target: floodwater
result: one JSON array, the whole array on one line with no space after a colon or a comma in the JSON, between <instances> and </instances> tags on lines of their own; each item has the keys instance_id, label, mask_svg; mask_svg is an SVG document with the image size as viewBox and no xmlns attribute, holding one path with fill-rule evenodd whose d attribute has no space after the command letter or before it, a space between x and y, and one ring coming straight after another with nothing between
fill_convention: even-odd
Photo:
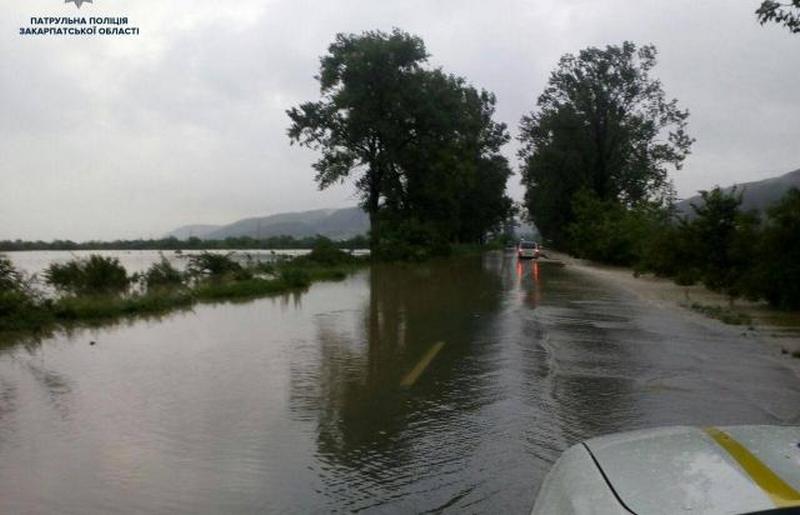
<instances>
[{"instance_id":1,"label":"floodwater","mask_svg":"<svg viewBox=\"0 0 800 515\"><path fill-rule=\"evenodd\" d=\"M499 253L411 266L377 266L337 283L317 283L306 292L235 304L202 305L187 313L9 344L0 350L0 513L306 513L329 512L408 513L437 511L499 513L528 513L543 476L562 450L581 439L610 432L674 424L800 423L800 383L791 362L735 329L643 304L623 291L569 269L527 262Z\"/></svg>"}]
</instances>

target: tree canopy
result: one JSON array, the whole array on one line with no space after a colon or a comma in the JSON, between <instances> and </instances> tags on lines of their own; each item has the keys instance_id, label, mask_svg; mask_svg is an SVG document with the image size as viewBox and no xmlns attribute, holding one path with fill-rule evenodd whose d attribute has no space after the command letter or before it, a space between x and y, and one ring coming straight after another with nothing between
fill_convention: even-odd
<instances>
[{"instance_id":1,"label":"tree canopy","mask_svg":"<svg viewBox=\"0 0 800 515\"><path fill-rule=\"evenodd\" d=\"M356 181L364 206L370 215L374 231L380 199L396 184L397 157L402 151L412 133L406 113L406 94L415 89L411 84L417 80L416 73L428 55L422 40L396 29L390 34L376 31L355 35L338 34L334 43L329 46L327 55L322 58L318 77L322 99L316 102L308 102L287 111L292 123L288 132L291 140L321 152L321 158L313 165L317 173L316 179L321 190L347 177L354 172L361 174Z\"/></svg>"},{"instance_id":2,"label":"tree canopy","mask_svg":"<svg viewBox=\"0 0 800 515\"><path fill-rule=\"evenodd\" d=\"M411 232L424 245L477 240L505 219L512 203L505 195L505 183L511 172L507 162L499 153L501 146L510 140L505 125L492 120L496 99L491 93L471 87L464 79L424 65L428 55L421 39L396 29L390 34L376 31L355 35L338 35L322 59L319 76L321 100L302 104L287 111L292 123L288 132L292 141L319 151L321 155L314 165L320 189L356 174L355 184L371 222L371 242L373 249L384 239L389 241Z\"/></svg>"},{"instance_id":3,"label":"tree canopy","mask_svg":"<svg viewBox=\"0 0 800 515\"><path fill-rule=\"evenodd\" d=\"M675 195L667 172L669 166L680 168L694 140L686 133L688 111L680 109L676 99L668 100L660 81L650 76L658 53L653 45L638 47L633 43L625 42L619 46L583 49L577 55L565 54L550 77L546 89L538 98L536 110L522 118L520 140L523 145L519 155L523 161L523 183L527 186L526 205L532 218L545 236L560 244L566 240L566 228L574 219L571 200L580 191L587 188L601 201L615 201L629 207L644 201L667 203Z\"/></svg>"},{"instance_id":4,"label":"tree canopy","mask_svg":"<svg viewBox=\"0 0 800 515\"><path fill-rule=\"evenodd\" d=\"M800 33L800 0L791 0L787 2L781 2L773 0L767 0L762 2L756 12L757 18L761 25L763 25L768 22L772 22L780 24L786 27L791 33Z\"/></svg>"}]
</instances>

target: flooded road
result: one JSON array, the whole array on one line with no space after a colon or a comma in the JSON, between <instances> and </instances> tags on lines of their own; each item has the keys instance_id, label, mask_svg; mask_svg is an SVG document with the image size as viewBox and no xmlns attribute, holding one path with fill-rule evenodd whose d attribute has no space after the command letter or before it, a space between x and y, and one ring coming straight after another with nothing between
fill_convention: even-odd
<instances>
[{"instance_id":1,"label":"flooded road","mask_svg":"<svg viewBox=\"0 0 800 515\"><path fill-rule=\"evenodd\" d=\"M295 513L337 512L403 513L440 511L526 514L547 468L566 447L582 439L609 432L675 424L800 423L800 381L784 359L736 329L643 304L630 294L567 268L518 262L512 256L488 255L413 266L377 266L337 283L317 283L307 292L237 304L207 305L157 321L141 321L7 346L0 351L0 513Z\"/></svg>"}]
</instances>

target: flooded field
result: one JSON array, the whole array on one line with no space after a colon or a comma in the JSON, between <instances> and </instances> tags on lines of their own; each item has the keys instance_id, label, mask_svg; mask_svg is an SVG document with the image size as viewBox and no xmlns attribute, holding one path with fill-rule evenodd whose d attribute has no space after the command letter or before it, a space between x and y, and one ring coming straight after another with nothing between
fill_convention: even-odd
<instances>
[{"instance_id":1,"label":"flooded field","mask_svg":"<svg viewBox=\"0 0 800 515\"><path fill-rule=\"evenodd\" d=\"M735 328L699 322L639 301L634 295L567 268L519 261L512 256L498 253L418 265L377 265L337 283L316 283L308 291L236 304L206 305L156 321L141 321L8 343L0 347L0 513L298 513L342 511L385 513L438 511L526 514L548 467L566 447L582 439L604 433L672 424L800 423L800 382L788 357L778 355Z\"/></svg>"}]
</instances>

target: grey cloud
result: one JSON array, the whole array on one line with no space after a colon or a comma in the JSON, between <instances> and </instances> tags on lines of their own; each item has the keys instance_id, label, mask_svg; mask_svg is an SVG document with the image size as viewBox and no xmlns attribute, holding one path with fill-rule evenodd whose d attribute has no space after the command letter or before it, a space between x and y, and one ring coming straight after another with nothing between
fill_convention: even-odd
<instances>
[{"instance_id":1,"label":"grey cloud","mask_svg":"<svg viewBox=\"0 0 800 515\"><path fill-rule=\"evenodd\" d=\"M605 0L397 1L244 1L222 4L210 0L161 2L99 1L81 10L112 14L127 13L143 28L143 35L128 41L25 40L15 34L15 27L29 15L45 12L47 1L10 0L0 7L0 54L2 65L0 117L0 238L103 238L155 236L184 223L226 223L239 218L295 209L352 205L357 201L349 183L319 193L313 181L313 152L288 145L285 109L317 95L317 63L336 33L399 27L422 36L433 56L430 62L498 95L498 117L515 132L519 117L532 108L559 56L592 45L616 44L628 38L639 43L654 42L661 52L657 72L668 94L691 110L690 130L698 140L684 170L673 174L680 194L686 197L699 188L759 178L800 166L796 141L800 128L800 98L796 93L800 72L796 65L800 39L777 27L759 27L751 13L758 2ZM524 191L514 177L508 190L519 199ZM505 152L515 162L515 142Z\"/></svg>"}]
</instances>

